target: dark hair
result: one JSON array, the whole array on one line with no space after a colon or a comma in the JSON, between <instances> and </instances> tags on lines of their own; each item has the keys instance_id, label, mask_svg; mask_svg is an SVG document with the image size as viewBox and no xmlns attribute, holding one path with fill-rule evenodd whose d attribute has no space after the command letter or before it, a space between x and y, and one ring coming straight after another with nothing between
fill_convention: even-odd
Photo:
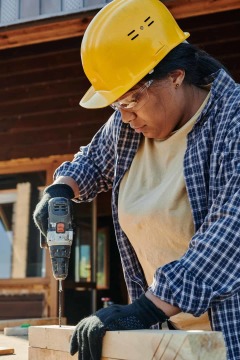
<instances>
[{"instance_id":1,"label":"dark hair","mask_svg":"<svg viewBox=\"0 0 240 360\"><path fill-rule=\"evenodd\" d=\"M186 42L187 43L182 43L177 46L172 50L157 64L152 73L147 75L144 80L156 79L160 80L165 78L171 72L177 69L181 69L185 70L185 77L184 81L189 84L197 86L206 85L209 81L209 76L220 69L224 69L228 73L230 72L221 63L206 52L193 45Z\"/></svg>"}]
</instances>

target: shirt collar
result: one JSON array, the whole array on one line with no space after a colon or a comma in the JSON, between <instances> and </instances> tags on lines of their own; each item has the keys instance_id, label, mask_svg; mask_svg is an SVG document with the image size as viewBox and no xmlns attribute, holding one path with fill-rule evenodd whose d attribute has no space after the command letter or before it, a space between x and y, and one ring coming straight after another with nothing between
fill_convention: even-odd
<instances>
[{"instance_id":1,"label":"shirt collar","mask_svg":"<svg viewBox=\"0 0 240 360\"><path fill-rule=\"evenodd\" d=\"M228 75L226 71L223 69L221 69L216 72L210 75L207 80L206 84L212 85L211 86L209 99L201 114L198 119L197 118L196 124L203 120L203 119L206 114L219 99L223 97L228 93L229 89L231 89L235 86L235 82L230 75Z\"/></svg>"}]
</instances>

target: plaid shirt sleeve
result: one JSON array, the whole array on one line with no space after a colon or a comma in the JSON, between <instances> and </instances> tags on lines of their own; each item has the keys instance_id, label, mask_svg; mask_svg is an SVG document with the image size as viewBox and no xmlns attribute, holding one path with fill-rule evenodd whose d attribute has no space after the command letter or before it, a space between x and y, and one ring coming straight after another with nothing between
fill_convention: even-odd
<instances>
[{"instance_id":1,"label":"plaid shirt sleeve","mask_svg":"<svg viewBox=\"0 0 240 360\"><path fill-rule=\"evenodd\" d=\"M236 115L232 120L231 130L224 141L225 145L219 157L214 160L218 162L218 171L212 171L216 179L210 179L211 192L214 194L212 202L204 221L192 239L188 250L183 257L160 268L156 271L154 281L149 290L154 294L167 302L179 307L185 312L198 316L205 312L208 308L213 306L215 302L223 301L232 296L240 291L240 175L240 123L239 106Z\"/></svg>"},{"instance_id":2,"label":"plaid shirt sleeve","mask_svg":"<svg viewBox=\"0 0 240 360\"><path fill-rule=\"evenodd\" d=\"M80 191L79 201L92 201L97 195L99 193L103 191L107 191L112 188L114 177L115 150L113 144L117 142L114 139L113 124L114 118L112 115L107 122L96 134L89 145L81 147L79 152L74 157L73 161L69 162L70 161L65 162L57 168L54 174L55 179L60 176L68 176L74 179L78 184Z\"/></svg>"}]
</instances>

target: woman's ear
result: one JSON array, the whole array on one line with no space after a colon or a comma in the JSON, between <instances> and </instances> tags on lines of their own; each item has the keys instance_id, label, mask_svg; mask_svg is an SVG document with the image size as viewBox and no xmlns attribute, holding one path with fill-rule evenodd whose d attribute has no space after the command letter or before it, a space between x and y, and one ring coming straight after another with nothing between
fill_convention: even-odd
<instances>
[{"instance_id":1,"label":"woman's ear","mask_svg":"<svg viewBox=\"0 0 240 360\"><path fill-rule=\"evenodd\" d=\"M185 77L185 71L181 69L179 69L172 71L169 75L169 77L174 87L177 88L182 84Z\"/></svg>"}]
</instances>

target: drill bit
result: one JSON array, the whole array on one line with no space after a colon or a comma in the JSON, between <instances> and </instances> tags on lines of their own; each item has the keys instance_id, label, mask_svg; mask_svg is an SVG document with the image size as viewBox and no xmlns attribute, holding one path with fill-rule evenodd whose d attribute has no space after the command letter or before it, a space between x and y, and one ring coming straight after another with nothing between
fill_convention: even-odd
<instances>
[{"instance_id":1,"label":"drill bit","mask_svg":"<svg viewBox=\"0 0 240 360\"><path fill-rule=\"evenodd\" d=\"M61 327L61 322L62 306L62 280L59 280L59 327Z\"/></svg>"}]
</instances>

